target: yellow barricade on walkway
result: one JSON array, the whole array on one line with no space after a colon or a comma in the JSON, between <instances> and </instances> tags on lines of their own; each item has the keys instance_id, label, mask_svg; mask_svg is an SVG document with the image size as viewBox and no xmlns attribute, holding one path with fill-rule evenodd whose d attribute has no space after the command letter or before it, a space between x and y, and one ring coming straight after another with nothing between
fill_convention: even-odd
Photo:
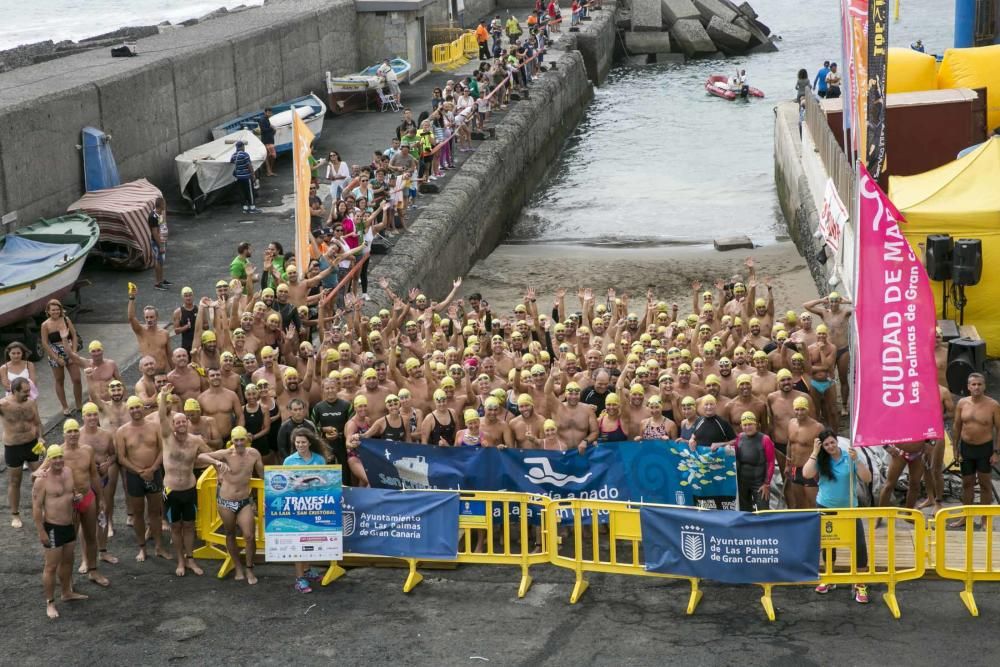
<instances>
[{"instance_id":1,"label":"yellow barricade on walkway","mask_svg":"<svg viewBox=\"0 0 1000 667\"><path fill-rule=\"evenodd\" d=\"M471 59L478 56L479 50L478 40L476 36L475 32L470 31L463 34L462 38L464 47L464 54L467 59Z\"/></svg>"},{"instance_id":2,"label":"yellow barricade on walkway","mask_svg":"<svg viewBox=\"0 0 1000 667\"><path fill-rule=\"evenodd\" d=\"M460 504L458 557L452 563L518 566L522 572L517 597L524 597L533 582L528 569L533 565L549 562L549 551L552 543L546 520L550 500L544 496L521 493L490 491L460 491ZM410 566L410 571L403 588L404 592L410 592L424 578L417 571L418 559L406 559ZM418 562L443 562L423 560Z\"/></svg>"},{"instance_id":3,"label":"yellow barricade on walkway","mask_svg":"<svg viewBox=\"0 0 1000 667\"><path fill-rule=\"evenodd\" d=\"M894 618L900 618L900 610L896 596L896 585L900 582L921 578L925 573L926 553L926 521L921 512L912 509L875 507L863 508L821 510L820 543L822 558L819 583L830 585L883 584L889 589L882 596ZM758 584L765 590L761 602L770 621L776 620L772 592L774 586L801 585L775 582ZM901 566L900 548L912 551L912 565ZM859 568L858 561L862 548L867 556L867 565ZM817 510L778 510L764 513L785 512L812 512ZM885 531L876 531L876 522L885 522ZM837 564L838 551L841 558ZM861 538L865 544L858 544Z\"/></svg>"},{"instance_id":4,"label":"yellow barricade on walkway","mask_svg":"<svg viewBox=\"0 0 1000 667\"><path fill-rule=\"evenodd\" d=\"M446 43L433 45L431 51L432 70L437 71L445 71L457 68L469 62L470 58L478 54L478 44L474 32L469 31L460 35L453 41Z\"/></svg>"},{"instance_id":5,"label":"yellow barricade on walkway","mask_svg":"<svg viewBox=\"0 0 1000 667\"><path fill-rule=\"evenodd\" d=\"M691 588L686 613L693 614L702 596L697 578L665 574L646 571L640 552L641 543L640 504L623 502L575 499L551 500L547 512L548 533L552 539L549 560L553 565L573 570L576 578L569 602L576 604L589 585L585 577L586 572L596 572L689 580ZM599 512L607 515L607 522L595 528L582 522L586 511L592 519Z\"/></svg>"},{"instance_id":6,"label":"yellow barricade on walkway","mask_svg":"<svg viewBox=\"0 0 1000 667\"><path fill-rule=\"evenodd\" d=\"M935 554L935 571L941 578L961 581L965 585L959 596L972 616L980 615L973 593L973 586L975 581L1000 581L1000 554L994 557L995 542L994 533L995 517L1000 516L1000 506L990 505L974 505L941 509L934 518ZM947 531L947 523L964 518L964 527L959 530ZM983 530L976 530L976 523L981 520Z\"/></svg>"},{"instance_id":7,"label":"yellow barricade on walkway","mask_svg":"<svg viewBox=\"0 0 1000 667\"><path fill-rule=\"evenodd\" d=\"M436 71L442 71L446 66L450 64L450 44L437 44L432 46L432 68Z\"/></svg>"}]
</instances>

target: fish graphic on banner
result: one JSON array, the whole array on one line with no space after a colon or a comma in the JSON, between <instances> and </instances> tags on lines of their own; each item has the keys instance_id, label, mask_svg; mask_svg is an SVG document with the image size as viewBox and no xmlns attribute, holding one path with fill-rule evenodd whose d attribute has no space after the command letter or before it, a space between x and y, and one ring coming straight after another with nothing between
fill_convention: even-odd
<instances>
[{"instance_id":1,"label":"fish graphic on banner","mask_svg":"<svg viewBox=\"0 0 1000 667\"><path fill-rule=\"evenodd\" d=\"M868 170L875 181L880 178L886 167L886 115L887 56L889 23L888 16L888 0L869 0L868 30L867 95L867 133L866 152L862 153Z\"/></svg>"},{"instance_id":2,"label":"fish graphic on banner","mask_svg":"<svg viewBox=\"0 0 1000 667\"><path fill-rule=\"evenodd\" d=\"M853 322L855 328L853 414L852 433L855 446L872 446L943 438L943 417L934 351L936 318L933 298L927 274L899 227L905 220L859 160L859 199L857 289Z\"/></svg>"},{"instance_id":3,"label":"fish graphic on banner","mask_svg":"<svg viewBox=\"0 0 1000 667\"><path fill-rule=\"evenodd\" d=\"M698 503L717 506L735 502L736 490L735 458L721 450L713 452L705 446L692 453L685 442L658 440L601 444L581 455L575 449L567 452L486 448L442 447L363 439L358 452L373 488L389 488L502 490L541 494L554 498L582 498L692 505Z\"/></svg>"},{"instance_id":4,"label":"fish graphic on banner","mask_svg":"<svg viewBox=\"0 0 1000 667\"><path fill-rule=\"evenodd\" d=\"M809 582L818 580L820 548L820 513L795 513L755 514L733 511L709 512L683 509L643 506L639 511L646 571L694 577L736 584L780 582Z\"/></svg>"}]
</instances>

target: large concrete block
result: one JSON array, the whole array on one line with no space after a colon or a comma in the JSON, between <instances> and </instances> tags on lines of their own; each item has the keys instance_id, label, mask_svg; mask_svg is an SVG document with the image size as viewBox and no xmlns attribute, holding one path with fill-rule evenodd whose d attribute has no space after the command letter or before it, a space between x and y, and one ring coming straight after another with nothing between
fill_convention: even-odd
<instances>
[{"instance_id":1,"label":"large concrete block","mask_svg":"<svg viewBox=\"0 0 1000 667\"><path fill-rule=\"evenodd\" d=\"M317 23L319 38L321 72L330 71L335 75L351 72L355 72L368 65L357 61L358 48L356 24L356 14L352 5L338 4L317 13Z\"/></svg>"},{"instance_id":2,"label":"large concrete block","mask_svg":"<svg viewBox=\"0 0 1000 667\"><path fill-rule=\"evenodd\" d=\"M0 168L4 187L0 194L0 214L17 211L20 226L29 224L39 217L57 214L83 192L82 156L76 146L81 143L80 129L86 125L100 126L100 102L97 88L90 83L55 92L18 105L4 106L0 111Z\"/></svg>"},{"instance_id":3,"label":"large concrete block","mask_svg":"<svg viewBox=\"0 0 1000 667\"><path fill-rule=\"evenodd\" d=\"M625 34L625 43L627 51L632 54L640 54L665 53L670 51L670 38L669 33L665 32L660 33L650 32L630 32Z\"/></svg>"},{"instance_id":4,"label":"large concrete block","mask_svg":"<svg viewBox=\"0 0 1000 667\"><path fill-rule=\"evenodd\" d=\"M703 24L707 24L713 16L717 16L727 22L731 22L737 15L737 12L728 5L720 0L692 0L695 5L699 10Z\"/></svg>"},{"instance_id":5,"label":"large concrete block","mask_svg":"<svg viewBox=\"0 0 1000 667\"><path fill-rule=\"evenodd\" d=\"M759 44L768 41L768 33L766 33L758 26L756 22L740 16L733 20L732 24L748 31L751 36L751 45Z\"/></svg>"},{"instance_id":6,"label":"large concrete block","mask_svg":"<svg viewBox=\"0 0 1000 667\"><path fill-rule=\"evenodd\" d=\"M97 82L100 95L102 125L105 132L113 137L113 147L121 178L125 182L145 177L157 185L175 179L173 159L180 152L175 94L173 65L169 59L161 59L150 65Z\"/></svg>"},{"instance_id":7,"label":"large concrete block","mask_svg":"<svg viewBox=\"0 0 1000 667\"><path fill-rule=\"evenodd\" d=\"M282 96L285 100L303 95L309 92L317 92L321 94L325 91L324 82L325 71L321 62L320 55L318 25L313 14L285 25L281 31Z\"/></svg>"},{"instance_id":8,"label":"large concrete block","mask_svg":"<svg viewBox=\"0 0 1000 667\"><path fill-rule=\"evenodd\" d=\"M633 31L658 31L662 30L662 17L661 0L633 0L632 4L631 25Z\"/></svg>"},{"instance_id":9,"label":"large concrete block","mask_svg":"<svg viewBox=\"0 0 1000 667\"><path fill-rule=\"evenodd\" d=\"M707 32L710 38L722 49L727 49L734 52L739 53L746 51L749 47L751 36L750 32L734 24L725 22L715 15L709 22L707 28Z\"/></svg>"},{"instance_id":10,"label":"large concrete block","mask_svg":"<svg viewBox=\"0 0 1000 667\"><path fill-rule=\"evenodd\" d=\"M716 52L717 48L698 19L680 19L674 23L669 32L676 50L682 51L689 57L699 54L707 54Z\"/></svg>"},{"instance_id":11,"label":"large concrete block","mask_svg":"<svg viewBox=\"0 0 1000 667\"><path fill-rule=\"evenodd\" d=\"M227 42L218 45L172 57L176 93L176 110L180 148L182 152L211 140L210 128L238 115L237 91L233 63L233 46Z\"/></svg>"},{"instance_id":12,"label":"large concrete block","mask_svg":"<svg viewBox=\"0 0 1000 667\"><path fill-rule=\"evenodd\" d=\"M232 40L238 109L240 113L248 112L262 108L267 105L282 101L282 61L280 32L269 30L261 30Z\"/></svg>"},{"instance_id":13,"label":"large concrete block","mask_svg":"<svg viewBox=\"0 0 1000 667\"><path fill-rule=\"evenodd\" d=\"M754 8L747 2L742 2L739 6L739 10L742 14L748 18L753 19L758 18L758 15Z\"/></svg>"},{"instance_id":14,"label":"large concrete block","mask_svg":"<svg viewBox=\"0 0 1000 667\"><path fill-rule=\"evenodd\" d=\"M664 22L671 25L679 19L700 18L700 12L690 0L661 0L661 8Z\"/></svg>"}]
</instances>

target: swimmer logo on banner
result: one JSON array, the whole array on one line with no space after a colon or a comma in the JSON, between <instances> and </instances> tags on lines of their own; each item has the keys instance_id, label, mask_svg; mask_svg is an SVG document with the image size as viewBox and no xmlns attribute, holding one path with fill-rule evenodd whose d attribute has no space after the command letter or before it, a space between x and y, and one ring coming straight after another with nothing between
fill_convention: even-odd
<instances>
[{"instance_id":1,"label":"swimmer logo on banner","mask_svg":"<svg viewBox=\"0 0 1000 667\"><path fill-rule=\"evenodd\" d=\"M853 441L855 446L872 446L943 438L943 418L934 352L936 322L933 297L926 271L898 226L906 221L859 160L859 200L857 286L854 320L855 334L855 383L853 395Z\"/></svg>"},{"instance_id":2,"label":"swimmer logo on banner","mask_svg":"<svg viewBox=\"0 0 1000 667\"><path fill-rule=\"evenodd\" d=\"M343 555L342 504L342 471L340 465L330 466L266 466L264 478L264 519L265 557L267 561L330 561L341 560Z\"/></svg>"},{"instance_id":3,"label":"swimmer logo on banner","mask_svg":"<svg viewBox=\"0 0 1000 667\"><path fill-rule=\"evenodd\" d=\"M310 159L314 135L298 115L293 113L293 155L295 198L295 250L296 258L303 258L310 257L311 241L309 195L309 189L311 182L311 170ZM300 259L295 263L301 280L308 263Z\"/></svg>"}]
</instances>

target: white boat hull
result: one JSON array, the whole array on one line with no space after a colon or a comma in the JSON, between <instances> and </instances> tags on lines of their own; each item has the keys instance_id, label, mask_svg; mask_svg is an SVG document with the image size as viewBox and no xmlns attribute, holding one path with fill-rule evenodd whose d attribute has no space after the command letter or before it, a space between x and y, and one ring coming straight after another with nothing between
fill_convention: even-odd
<instances>
[{"instance_id":1,"label":"white boat hull","mask_svg":"<svg viewBox=\"0 0 1000 667\"><path fill-rule=\"evenodd\" d=\"M275 129L275 151L281 153L292 149L293 133L293 125L287 125ZM309 130L317 137L321 136L325 115L325 104L324 111L304 121Z\"/></svg>"},{"instance_id":2,"label":"white boat hull","mask_svg":"<svg viewBox=\"0 0 1000 667\"><path fill-rule=\"evenodd\" d=\"M7 326L28 318L43 310L45 302L51 299L61 299L68 294L77 281L85 263L86 253L74 259L61 270L34 282L0 289L0 326Z\"/></svg>"}]
</instances>

